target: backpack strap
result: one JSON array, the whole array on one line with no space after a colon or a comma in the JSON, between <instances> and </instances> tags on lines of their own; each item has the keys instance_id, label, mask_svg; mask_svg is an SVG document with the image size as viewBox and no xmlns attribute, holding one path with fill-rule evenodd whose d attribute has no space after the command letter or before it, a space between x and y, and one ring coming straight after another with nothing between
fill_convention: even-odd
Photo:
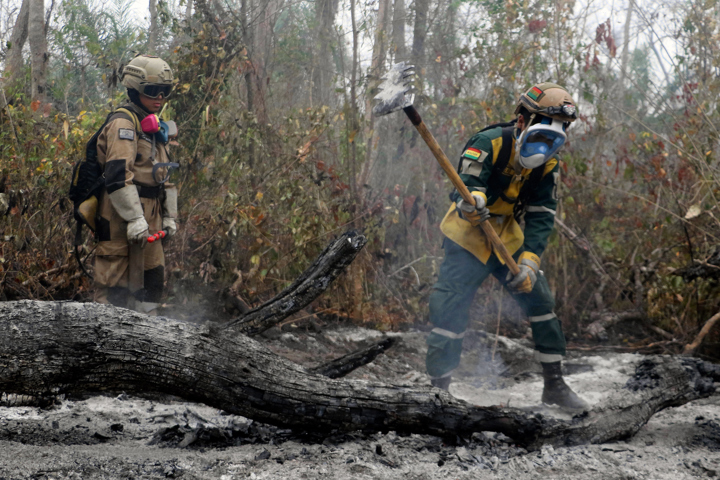
<instances>
[{"instance_id":1,"label":"backpack strap","mask_svg":"<svg viewBox=\"0 0 720 480\"><path fill-rule=\"evenodd\" d=\"M502 128L502 145L496 161L493 167L493 174L501 174L505 169L509 163L512 149L514 125L512 126Z\"/></svg>"},{"instance_id":2,"label":"backpack strap","mask_svg":"<svg viewBox=\"0 0 720 480\"><path fill-rule=\"evenodd\" d=\"M108 119L108 122L112 120L117 117L121 118L126 117L133 122L134 125L137 132L140 133L142 132L140 122L136 114L129 109L123 107L119 107L112 113Z\"/></svg>"},{"instance_id":3,"label":"backpack strap","mask_svg":"<svg viewBox=\"0 0 720 480\"><path fill-rule=\"evenodd\" d=\"M517 219L521 216L527 203L530 193L538 187L542 179L546 165L545 163L533 169L528 179L522 187L519 193L517 201L514 207L513 215Z\"/></svg>"}]
</instances>

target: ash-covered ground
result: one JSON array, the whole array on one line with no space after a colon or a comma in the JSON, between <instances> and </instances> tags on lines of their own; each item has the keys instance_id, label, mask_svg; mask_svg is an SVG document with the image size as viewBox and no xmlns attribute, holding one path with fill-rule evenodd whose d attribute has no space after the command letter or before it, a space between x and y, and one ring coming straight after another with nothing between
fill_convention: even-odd
<instances>
[{"instance_id":1,"label":"ash-covered ground","mask_svg":"<svg viewBox=\"0 0 720 480\"><path fill-rule=\"evenodd\" d=\"M440 438L432 436L358 433L325 437L264 425L202 405L164 397L96 396L81 400L62 399L48 409L28 406L0 407L0 479L139 479L170 478L197 479L438 479L684 479L720 476L720 394L657 414L635 437L623 442L527 452L502 435L479 431L470 438ZM539 404L542 385L539 368L529 358L529 350L519 343L474 332L466 336L463 362L450 389L452 395L479 405L505 405L536 410L546 415L570 418L562 412ZM260 340L276 353L306 366L314 366L354 350L383 333L356 327L294 328L288 325L265 333ZM568 383L593 405L602 401L609 392L623 387L641 356L626 354L605 354L571 358L567 361ZM388 333L399 338L397 344L372 363L353 372L348 378L411 385L430 383L424 372L425 332Z\"/></svg>"}]
</instances>

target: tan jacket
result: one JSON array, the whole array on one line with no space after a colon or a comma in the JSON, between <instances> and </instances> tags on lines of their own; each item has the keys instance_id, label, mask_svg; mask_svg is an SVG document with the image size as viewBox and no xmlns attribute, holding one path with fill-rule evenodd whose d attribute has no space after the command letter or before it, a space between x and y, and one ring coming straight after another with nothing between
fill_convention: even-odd
<instances>
[{"instance_id":1,"label":"tan jacket","mask_svg":"<svg viewBox=\"0 0 720 480\"><path fill-rule=\"evenodd\" d=\"M100 199L99 209L98 234L100 242L97 255L127 255L126 224L117 213L109 200L108 193L130 185L138 187L146 219L150 227L151 235L162 228L162 215L163 189L177 188L168 181L162 187L158 180L164 179L168 171L164 168L157 169L155 179L152 174L153 164L170 162L167 146L157 141L153 146L153 137L140 132L139 122L148 114L132 104L126 104L121 107L132 111L137 117L137 124L121 115L111 117L111 121L104 127L97 140L98 162L104 169L105 183L106 187Z\"/></svg>"}]
</instances>

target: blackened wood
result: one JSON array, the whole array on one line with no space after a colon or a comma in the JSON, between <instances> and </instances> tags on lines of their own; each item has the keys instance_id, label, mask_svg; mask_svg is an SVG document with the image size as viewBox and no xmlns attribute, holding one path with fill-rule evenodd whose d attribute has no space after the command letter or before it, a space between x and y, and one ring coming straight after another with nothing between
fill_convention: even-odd
<instances>
[{"instance_id":1,"label":"blackened wood","mask_svg":"<svg viewBox=\"0 0 720 480\"><path fill-rule=\"evenodd\" d=\"M300 310L309 304L325 291L329 286L355 258L367 241L365 237L353 231L345 233L328 245L309 268L288 287L272 299L242 316L229 322L224 328L251 336L256 335L278 324L284 319Z\"/></svg>"},{"instance_id":2,"label":"blackened wood","mask_svg":"<svg viewBox=\"0 0 720 480\"><path fill-rule=\"evenodd\" d=\"M655 412L713 394L713 379L720 375L717 369L695 358L647 357L626 389L612 393L610 399L587 414L575 417L572 421L558 421L514 408L472 406L438 389L338 380L317 375L276 355L251 338L242 335L212 334L207 328L162 317L151 317L128 310L92 303L20 301L0 303L0 392L44 397L95 392L142 394L157 393L174 395L266 423L315 432L366 430L394 431L445 436L466 436L479 431L500 431L521 445L536 449L543 444L566 445L607 442L632 436Z\"/></svg>"},{"instance_id":3,"label":"blackened wood","mask_svg":"<svg viewBox=\"0 0 720 480\"><path fill-rule=\"evenodd\" d=\"M213 334L207 328L162 317L151 317L125 309L92 303L20 301L0 303L0 392L46 397L63 394L82 395L93 392L140 394L155 393L167 394L208 405L261 422L317 432L366 430L411 432L447 436L468 435L476 431L497 431L528 442L537 437L548 422L542 416L500 407L475 407L440 390L429 387L410 388L393 385L331 379L313 373L272 353L260 343L244 335Z\"/></svg>"},{"instance_id":4,"label":"blackened wood","mask_svg":"<svg viewBox=\"0 0 720 480\"><path fill-rule=\"evenodd\" d=\"M693 264L681 269L676 270L674 274L682 277L687 283L697 278L720 278L720 250L716 250L705 262Z\"/></svg>"},{"instance_id":5,"label":"blackened wood","mask_svg":"<svg viewBox=\"0 0 720 480\"><path fill-rule=\"evenodd\" d=\"M354 370L373 361L378 355L384 352L395 343L395 338L387 337L370 345L370 346L310 369L310 372L332 378L340 378L348 374Z\"/></svg>"},{"instance_id":6,"label":"blackened wood","mask_svg":"<svg viewBox=\"0 0 720 480\"><path fill-rule=\"evenodd\" d=\"M575 417L572 422L559 422L547 425L539 436L527 445L531 449L538 448L545 444L562 445L597 444L629 438L639 431L655 413L670 407L676 407L697 399L712 395L715 391L712 380L720 375L716 366L697 359L671 356L653 356L644 358L637 366L634 374L623 389L610 392L607 400L587 414Z\"/></svg>"}]
</instances>

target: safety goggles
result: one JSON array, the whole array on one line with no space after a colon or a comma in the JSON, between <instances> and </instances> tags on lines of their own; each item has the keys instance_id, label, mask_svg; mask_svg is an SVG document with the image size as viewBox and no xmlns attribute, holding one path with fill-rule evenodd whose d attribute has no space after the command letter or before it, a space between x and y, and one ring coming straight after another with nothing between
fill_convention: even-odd
<instances>
[{"instance_id":1,"label":"safety goggles","mask_svg":"<svg viewBox=\"0 0 720 480\"><path fill-rule=\"evenodd\" d=\"M163 84L140 84L140 93L145 96L153 99L157 98L162 94L164 98L168 98L173 89L173 85Z\"/></svg>"},{"instance_id":2,"label":"safety goggles","mask_svg":"<svg viewBox=\"0 0 720 480\"><path fill-rule=\"evenodd\" d=\"M519 154L521 158L528 159L533 159L532 164L541 164L547 162L562 147L566 140L565 127L565 123L548 117L543 117L541 122L533 125L529 127L523 136Z\"/></svg>"}]
</instances>

